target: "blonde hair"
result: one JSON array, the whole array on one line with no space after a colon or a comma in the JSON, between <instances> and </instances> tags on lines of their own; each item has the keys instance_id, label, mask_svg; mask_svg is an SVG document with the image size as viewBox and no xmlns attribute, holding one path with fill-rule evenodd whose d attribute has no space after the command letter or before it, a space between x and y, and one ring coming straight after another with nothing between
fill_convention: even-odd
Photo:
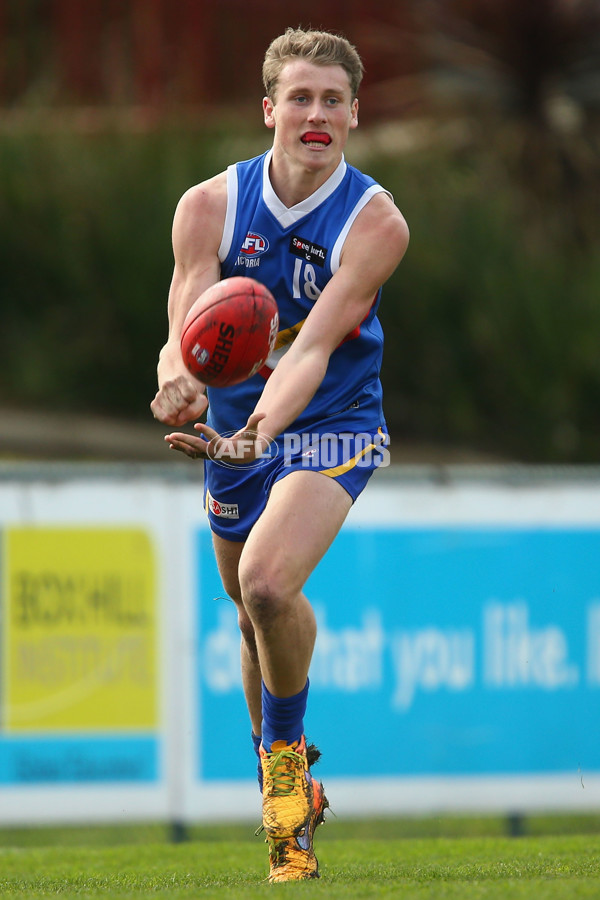
<instances>
[{"instance_id":1,"label":"blonde hair","mask_svg":"<svg viewBox=\"0 0 600 900\"><path fill-rule=\"evenodd\" d=\"M356 97L363 75L364 67L356 48L345 38L330 32L288 27L284 33L272 41L265 54L262 72L265 93L270 99L274 99L280 74L285 64L292 58L301 58L317 65L341 65L348 75L353 101Z\"/></svg>"}]
</instances>

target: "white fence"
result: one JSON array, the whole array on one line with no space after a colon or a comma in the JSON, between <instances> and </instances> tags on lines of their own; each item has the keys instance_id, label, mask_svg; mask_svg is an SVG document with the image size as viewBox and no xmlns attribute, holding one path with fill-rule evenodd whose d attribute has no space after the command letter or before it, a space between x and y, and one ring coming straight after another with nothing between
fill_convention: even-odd
<instances>
[{"instance_id":1,"label":"white fence","mask_svg":"<svg viewBox=\"0 0 600 900\"><path fill-rule=\"evenodd\" d=\"M306 586L320 624L313 664L307 732L324 753L318 770L338 815L399 814L456 811L600 810L600 473L590 470L403 468L378 473L351 512L343 531ZM0 469L1 674L0 679L0 824L83 821L255 819L260 811L250 730L241 690L235 608L223 597L203 510L199 466L176 464L169 466L6 466Z\"/></svg>"}]
</instances>

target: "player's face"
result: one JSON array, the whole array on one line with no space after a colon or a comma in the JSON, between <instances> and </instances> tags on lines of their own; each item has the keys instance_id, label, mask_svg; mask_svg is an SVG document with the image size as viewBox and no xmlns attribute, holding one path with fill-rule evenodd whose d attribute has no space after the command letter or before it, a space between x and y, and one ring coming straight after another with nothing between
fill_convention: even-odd
<instances>
[{"instance_id":1,"label":"player's face","mask_svg":"<svg viewBox=\"0 0 600 900\"><path fill-rule=\"evenodd\" d=\"M339 161L350 130L358 125L358 101L352 99L348 75L341 65L319 66L302 59L293 59L286 64L280 73L275 99L265 98L263 104L266 126L275 129L274 148L309 170L318 170L335 167Z\"/></svg>"}]
</instances>

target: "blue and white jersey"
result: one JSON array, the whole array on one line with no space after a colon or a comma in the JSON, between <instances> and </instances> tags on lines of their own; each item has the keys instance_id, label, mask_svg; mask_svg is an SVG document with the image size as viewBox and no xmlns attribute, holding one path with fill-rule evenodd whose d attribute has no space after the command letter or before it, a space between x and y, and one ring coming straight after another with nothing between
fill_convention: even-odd
<instances>
[{"instance_id":1,"label":"blue and white jersey","mask_svg":"<svg viewBox=\"0 0 600 900\"><path fill-rule=\"evenodd\" d=\"M323 289L339 267L342 249L348 233L358 214L375 194L385 190L379 184L342 160L328 180L313 194L294 207L287 208L274 192L269 177L271 150L259 157L230 166L227 171L227 210L219 254L222 278L247 275L266 285L278 302L280 329L274 351L263 370L241 384L222 388L208 388L209 422L219 433L229 433L242 427L258 401L268 376L294 340ZM288 431L305 431L316 425L326 426L326 420L342 418L348 431L360 432L383 423L382 392L379 377L383 345L382 329L376 315L381 293L379 288L367 317L332 353L324 379L308 406Z\"/></svg>"}]
</instances>

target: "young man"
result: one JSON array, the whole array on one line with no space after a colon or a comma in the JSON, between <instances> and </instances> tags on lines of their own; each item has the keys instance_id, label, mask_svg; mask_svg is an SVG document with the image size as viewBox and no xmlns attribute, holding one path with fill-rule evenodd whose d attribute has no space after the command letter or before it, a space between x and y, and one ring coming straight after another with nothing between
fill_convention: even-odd
<instances>
[{"instance_id":1,"label":"young man","mask_svg":"<svg viewBox=\"0 0 600 900\"><path fill-rule=\"evenodd\" d=\"M208 424L195 424L195 435L175 431L165 437L171 448L205 461L205 501L223 586L237 606L241 638L242 677L263 784L263 823L269 846L271 882L319 876L311 838L327 804L322 787L310 775L311 749L307 750L303 722L307 701L309 668L316 635L315 618L302 586L333 541L352 504L383 457L385 434L379 377L383 337L376 315L381 287L399 263L409 242L407 225L387 191L344 162L343 151L350 131L358 126L358 92L363 66L355 49L344 38L325 32L289 29L268 48L263 68L265 125L274 132L272 149L261 157L238 164L183 194L172 225L175 267L168 303L169 337L158 362L159 390L151 406L156 419L175 427L199 418L209 404ZM265 369L239 386L207 390L186 371L178 348L183 320L195 299L217 280L243 274L265 283L278 301L281 328L276 348ZM224 504L232 515L219 515Z\"/></svg>"}]
</instances>

